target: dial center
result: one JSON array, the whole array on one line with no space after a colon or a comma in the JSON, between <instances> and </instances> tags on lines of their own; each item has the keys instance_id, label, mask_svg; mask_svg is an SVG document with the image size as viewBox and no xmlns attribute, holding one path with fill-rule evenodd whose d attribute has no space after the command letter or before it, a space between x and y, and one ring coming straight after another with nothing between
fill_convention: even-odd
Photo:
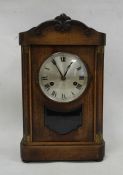
<instances>
[{"instance_id":1,"label":"dial center","mask_svg":"<svg viewBox=\"0 0 123 175\"><path fill-rule=\"evenodd\" d=\"M62 76L61 79L62 81L66 80L66 77Z\"/></svg>"}]
</instances>

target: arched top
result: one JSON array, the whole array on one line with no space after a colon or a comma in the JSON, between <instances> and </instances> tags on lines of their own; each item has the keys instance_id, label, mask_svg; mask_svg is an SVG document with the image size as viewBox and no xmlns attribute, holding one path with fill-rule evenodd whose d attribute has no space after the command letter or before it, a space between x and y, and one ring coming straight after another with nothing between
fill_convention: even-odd
<instances>
[{"instance_id":1,"label":"arched top","mask_svg":"<svg viewBox=\"0 0 123 175\"><path fill-rule=\"evenodd\" d=\"M56 17L52 20L46 21L42 23L36 27L34 27L29 30L25 32L20 33L19 36L20 44L23 45L49 45L47 44L56 45L63 45L61 44L68 45L105 45L105 41L106 35L103 33L97 31L89 27L83 23L77 20L73 20L65 14L61 14L61 15Z\"/></svg>"}]
</instances>

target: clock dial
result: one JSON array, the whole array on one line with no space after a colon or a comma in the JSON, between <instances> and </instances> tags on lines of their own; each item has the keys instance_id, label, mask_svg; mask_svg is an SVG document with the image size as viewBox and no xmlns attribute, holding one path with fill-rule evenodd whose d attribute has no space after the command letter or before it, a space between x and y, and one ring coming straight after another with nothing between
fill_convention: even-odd
<instances>
[{"instance_id":1,"label":"clock dial","mask_svg":"<svg viewBox=\"0 0 123 175\"><path fill-rule=\"evenodd\" d=\"M69 53L62 52L58 52L53 54L42 64L42 66L40 67L39 76L39 84L41 89L46 96L51 99L57 102L61 102L65 103L66 102L70 102L76 99L80 96L81 96L85 89L86 89L88 80L88 75L87 70L84 64L80 58L76 55Z\"/></svg>"}]
</instances>

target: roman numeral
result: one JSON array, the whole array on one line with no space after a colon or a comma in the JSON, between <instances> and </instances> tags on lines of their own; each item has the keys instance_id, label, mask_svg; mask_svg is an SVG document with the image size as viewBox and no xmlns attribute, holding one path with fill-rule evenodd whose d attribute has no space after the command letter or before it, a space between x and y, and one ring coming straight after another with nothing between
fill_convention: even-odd
<instances>
[{"instance_id":1,"label":"roman numeral","mask_svg":"<svg viewBox=\"0 0 123 175\"><path fill-rule=\"evenodd\" d=\"M79 68L76 68L78 71L81 70L81 66L77 67Z\"/></svg>"},{"instance_id":2,"label":"roman numeral","mask_svg":"<svg viewBox=\"0 0 123 175\"><path fill-rule=\"evenodd\" d=\"M79 80L84 80L84 76L79 76Z\"/></svg>"},{"instance_id":3,"label":"roman numeral","mask_svg":"<svg viewBox=\"0 0 123 175\"><path fill-rule=\"evenodd\" d=\"M62 99L65 100L66 98L65 94L62 93Z\"/></svg>"},{"instance_id":4,"label":"roman numeral","mask_svg":"<svg viewBox=\"0 0 123 175\"><path fill-rule=\"evenodd\" d=\"M48 92L50 89L50 85L48 83L44 85L45 88Z\"/></svg>"},{"instance_id":5,"label":"roman numeral","mask_svg":"<svg viewBox=\"0 0 123 175\"><path fill-rule=\"evenodd\" d=\"M51 95L54 97L56 97L56 92L54 91L52 91Z\"/></svg>"},{"instance_id":6,"label":"roman numeral","mask_svg":"<svg viewBox=\"0 0 123 175\"><path fill-rule=\"evenodd\" d=\"M48 77L46 76L41 77L42 80L48 80Z\"/></svg>"},{"instance_id":7,"label":"roman numeral","mask_svg":"<svg viewBox=\"0 0 123 175\"><path fill-rule=\"evenodd\" d=\"M72 95L74 96L75 95L71 90Z\"/></svg>"},{"instance_id":8,"label":"roman numeral","mask_svg":"<svg viewBox=\"0 0 123 175\"><path fill-rule=\"evenodd\" d=\"M82 85L81 84L77 84L76 88L79 90L81 89Z\"/></svg>"},{"instance_id":9,"label":"roman numeral","mask_svg":"<svg viewBox=\"0 0 123 175\"><path fill-rule=\"evenodd\" d=\"M50 68L45 67L46 70L50 70Z\"/></svg>"},{"instance_id":10,"label":"roman numeral","mask_svg":"<svg viewBox=\"0 0 123 175\"><path fill-rule=\"evenodd\" d=\"M66 57L62 56L64 57L61 57L61 62L65 62L66 61Z\"/></svg>"}]
</instances>

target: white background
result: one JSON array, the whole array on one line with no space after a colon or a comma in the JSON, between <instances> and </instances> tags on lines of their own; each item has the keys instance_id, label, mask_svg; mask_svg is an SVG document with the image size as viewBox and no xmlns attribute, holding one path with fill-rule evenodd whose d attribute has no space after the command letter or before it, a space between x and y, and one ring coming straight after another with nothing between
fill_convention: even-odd
<instances>
[{"instance_id":1,"label":"white background","mask_svg":"<svg viewBox=\"0 0 123 175\"><path fill-rule=\"evenodd\" d=\"M0 175L22 175L26 174L35 175L46 175L48 174L53 175L57 174L62 175L81 175L79 174L88 175L88 174L95 175L99 174L102 175L110 175L108 174L117 175L123 175L123 1L121 0L43 0L0 0ZM64 162L42 163L32 163L26 164L21 162L19 144L22 137L22 114L21 81L21 56L20 47L18 44L18 33L29 29L46 20L51 19L63 12L75 19L82 21L87 24L87 25L107 34L107 43L105 51L105 59L104 104L104 138L106 142L106 155L103 162L88 162L78 163Z\"/></svg>"}]
</instances>

